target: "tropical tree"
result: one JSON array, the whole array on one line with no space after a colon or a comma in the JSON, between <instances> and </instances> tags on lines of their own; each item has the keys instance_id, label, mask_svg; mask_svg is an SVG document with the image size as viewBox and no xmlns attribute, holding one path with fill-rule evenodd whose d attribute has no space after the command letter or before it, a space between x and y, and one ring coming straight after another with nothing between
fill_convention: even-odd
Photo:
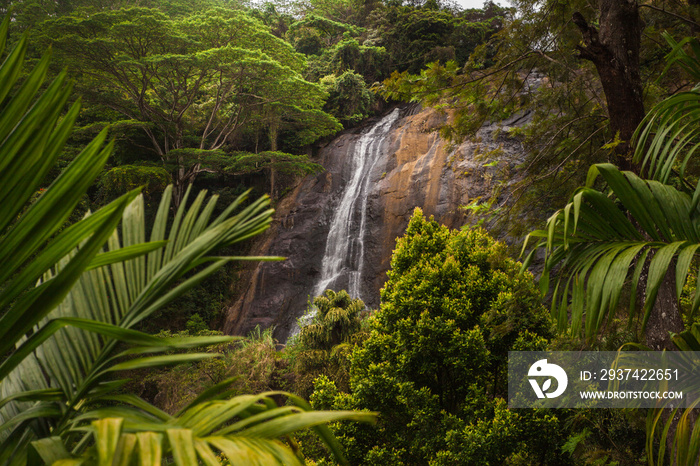
<instances>
[{"instance_id":1,"label":"tropical tree","mask_svg":"<svg viewBox=\"0 0 700 466\"><path fill-rule=\"evenodd\" d=\"M299 429L314 428L342 462L342 454L323 422L344 418L369 419L365 414L311 412L305 401L286 394L293 404L279 409L268 394L227 399L226 382L206 391L175 416L170 416L135 396L119 391L125 382L116 375L128 371L211 358L214 354L169 352L229 341L232 337L159 338L134 330L136 325L160 307L182 295L231 260L252 258L212 256L215 249L247 239L267 229L272 212L265 197L246 205L243 195L212 220L216 196L206 202L201 192L187 209L188 189L173 219L169 220L172 187L166 189L148 239L142 198L136 189L68 227L66 220L101 170L110 153L112 143L105 145L106 131L102 131L34 203L22 212L56 162L81 107L78 102L62 114L72 86L63 72L36 98L48 72L49 54L45 54L21 85L18 81L27 48L26 34L0 67L0 220L0 258L4 263L0 276L0 353L5 356L0 365L0 464L111 464L135 462L146 466L171 458L178 464L220 464L214 452L220 451L233 462L243 458L264 463L287 464L301 462L294 450L277 439ZM0 27L0 55L4 50L10 20L7 16Z\"/></svg>"},{"instance_id":2,"label":"tropical tree","mask_svg":"<svg viewBox=\"0 0 700 466\"><path fill-rule=\"evenodd\" d=\"M339 76L331 75L326 76L321 79L320 84L329 92L329 97L324 108L330 113L340 120L346 126L357 124L368 116L373 99L372 93L368 89L362 76L352 71L346 71Z\"/></svg>"},{"instance_id":3,"label":"tropical tree","mask_svg":"<svg viewBox=\"0 0 700 466\"><path fill-rule=\"evenodd\" d=\"M362 300L351 297L344 289L338 292L328 289L323 295L315 297L311 309L314 315L311 321L302 326L294 342L286 350L291 354L297 378L295 382L295 392L303 396L309 396L313 388L313 381L320 375L329 376L339 389L345 391L349 390L349 357L357 343L362 341L362 313L366 308Z\"/></svg>"},{"instance_id":4,"label":"tropical tree","mask_svg":"<svg viewBox=\"0 0 700 466\"><path fill-rule=\"evenodd\" d=\"M487 41L503 27L508 10L493 3L485 3L483 10L473 10L466 12L457 12L451 9L449 2L427 2L421 7L407 3L392 3L375 13L372 18L376 36L380 45L385 46L395 68L400 72L407 71L411 73L417 73L429 63L437 61L444 63L454 59L460 66L464 65L475 48Z\"/></svg>"},{"instance_id":5,"label":"tropical tree","mask_svg":"<svg viewBox=\"0 0 700 466\"><path fill-rule=\"evenodd\" d=\"M696 85L693 89L669 97L653 108L636 131L636 150L634 160L648 177L644 179L632 172L622 171L610 164L598 164L591 167L585 187L578 189L569 203L549 218L546 229L529 233L523 249L527 248L529 238L540 238L539 247L546 248L545 268L540 281L541 290L546 293L550 287L549 275L556 269L557 278L552 295L552 314L560 329L593 341L615 317L626 283L630 284L630 302L627 311L630 323L639 322L639 332L650 349L698 349L698 326L685 332L679 309L678 300L691 269L697 261L697 252L700 245L700 218L698 210L700 199L700 183L693 184L686 170L700 144L700 87ZM648 432L648 458L663 463L666 449L677 464L695 464L700 447L700 428L691 426L693 417L689 412L684 413L680 422L658 410L649 413ZM694 38L678 42L665 35L672 49L668 57L668 67L677 64L700 83L700 45ZM691 320L700 305L700 295L696 286L689 315ZM654 439L657 434L661 436L662 449L656 456L653 451ZM599 175L605 183L604 189L593 188ZM524 268L534 255L536 248L529 255ZM683 48L690 45L690 54Z\"/></svg>"},{"instance_id":6,"label":"tropical tree","mask_svg":"<svg viewBox=\"0 0 700 466\"><path fill-rule=\"evenodd\" d=\"M337 292L329 289L322 295L314 298L313 303L316 313L312 321L301 329L299 335L299 342L307 346L325 350L329 350L338 345L349 340L361 327L361 313L366 307L361 299L354 299L344 290Z\"/></svg>"},{"instance_id":7,"label":"tropical tree","mask_svg":"<svg viewBox=\"0 0 700 466\"><path fill-rule=\"evenodd\" d=\"M212 170L208 160L224 147L234 145L248 122L265 116L265 125L275 145L282 117L292 109L297 113L312 112L322 136L339 130L338 121L321 111L326 95L321 87L300 77L306 61L290 45L272 34L266 26L242 11L231 9L211 9L191 15L170 17L158 9L133 7L84 14L77 13L47 21L43 26L47 39L79 77L80 90L86 98L119 114L129 122L138 125L147 136L153 151L173 173L175 203L179 203L186 187L201 171Z\"/></svg>"}]
</instances>

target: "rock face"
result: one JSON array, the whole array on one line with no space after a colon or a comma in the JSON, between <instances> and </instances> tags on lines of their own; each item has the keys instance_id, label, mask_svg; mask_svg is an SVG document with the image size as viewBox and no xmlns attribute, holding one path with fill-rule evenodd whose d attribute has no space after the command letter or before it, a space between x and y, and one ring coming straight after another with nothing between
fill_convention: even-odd
<instances>
[{"instance_id":1,"label":"rock face","mask_svg":"<svg viewBox=\"0 0 700 466\"><path fill-rule=\"evenodd\" d=\"M360 196L365 200L364 233L359 231L359 211L363 203L357 201L354 206L355 220L348 225L348 236L362 234L364 255L359 280L360 296L371 309L379 306L379 289L384 284L396 238L402 235L415 206L422 208L425 214L450 227L457 228L467 221L466 211L459 208L476 199L486 200L492 196L495 180L507 170L512 175L524 156L519 140L507 136L509 127L522 125L528 120L527 115L482 127L474 141L450 148L436 131L448 117L431 109L413 107L400 108L398 116L384 132L373 150L371 163L366 164L367 188ZM240 272L239 299L228 309L224 331L230 334L244 334L258 325L264 328L275 325L275 337L284 342L296 326L296 319L303 315L321 278L329 230L347 187L353 185L353 158L362 143L362 135L370 132L377 123L377 118L359 129L342 133L319 151L319 162L326 168L322 174L305 178L293 192L277 203L274 225L256 243L251 254L285 256L287 261L254 264ZM329 286L337 290L348 286L348 279L340 277Z\"/></svg>"}]
</instances>

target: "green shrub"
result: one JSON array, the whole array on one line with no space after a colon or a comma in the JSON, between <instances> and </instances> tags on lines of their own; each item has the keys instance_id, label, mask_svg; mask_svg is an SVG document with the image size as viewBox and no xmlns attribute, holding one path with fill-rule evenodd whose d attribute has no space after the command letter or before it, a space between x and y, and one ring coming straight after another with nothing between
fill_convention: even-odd
<instances>
[{"instance_id":1,"label":"green shrub","mask_svg":"<svg viewBox=\"0 0 700 466\"><path fill-rule=\"evenodd\" d=\"M320 84L329 95L324 110L336 117L346 127L354 125L362 121L369 115L371 105L373 101L373 95L367 87L362 76L351 70L343 72L340 76L331 75L325 76L320 80Z\"/></svg>"},{"instance_id":2,"label":"green shrub","mask_svg":"<svg viewBox=\"0 0 700 466\"><path fill-rule=\"evenodd\" d=\"M172 181L168 171L161 167L130 165L123 165L112 168L108 171L100 178L99 183L100 197L102 201L110 201L127 192L137 188L143 186L142 192L147 201L155 194L162 193L166 186Z\"/></svg>"},{"instance_id":3,"label":"green shrub","mask_svg":"<svg viewBox=\"0 0 700 466\"><path fill-rule=\"evenodd\" d=\"M272 329L262 330L257 326L248 336L233 342L211 347L211 352L220 353L221 357L181 365L171 368L151 371L148 375L136 377L126 388L151 402L168 413L175 413L192 401L202 392L226 380L232 379L227 388L235 395L250 393L257 394L268 391L288 388L284 378L286 372L286 362L276 350L276 342L272 336ZM164 331L158 334L163 337L212 336L221 335L221 331L201 330L192 332L188 331L175 333ZM192 328L203 321L191 318Z\"/></svg>"}]
</instances>

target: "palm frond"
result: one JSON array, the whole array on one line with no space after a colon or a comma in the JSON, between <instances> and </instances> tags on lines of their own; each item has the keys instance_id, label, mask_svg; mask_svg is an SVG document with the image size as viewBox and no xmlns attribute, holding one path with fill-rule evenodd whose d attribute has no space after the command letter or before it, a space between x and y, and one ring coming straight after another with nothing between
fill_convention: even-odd
<instances>
[{"instance_id":1,"label":"palm frond","mask_svg":"<svg viewBox=\"0 0 700 466\"><path fill-rule=\"evenodd\" d=\"M671 175L677 170L679 178L683 180L688 163L700 146L700 90L696 85L694 89L676 94L664 100L651 109L634 134L635 150L634 161L641 164L643 170L649 178L664 183L668 183ZM667 32L664 36L672 49L668 56L667 69L674 64L679 64L695 79L700 81L700 43L695 38L687 38L677 43ZM697 207L700 196L700 190L696 186L692 202L693 208ZM683 49L687 44L690 49L691 55Z\"/></svg>"},{"instance_id":2,"label":"palm frond","mask_svg":"<svg viewBox=\"0 0 700 466\"><path fill-rule=\"evenodd\" d=\"M684 409L677 408L673 409L668 408L668 403L647 413L646 429L647 433L647 455L650 466L667 464L669 457L670 463L682 466L693 466L697 464L697 460L700 455L700 425L697 421L697 409L700 404L700 400L696 400ZM673 335L673 341L680 351L700 351L700 325L696 323L689 329ZM685 393L695 393L698 388L697 383L685 388ZM697 361L694 361L689 370L696 368ZM671 451L667 451L667 445L671 445ZM654 448L658 441L658 451Z\"/></svg>"},{"instance_id":3,"label":"palm frond","mask_svg":"<svg viewBox=\"0 0 700 466\"><path fill-rule=\"evenodd\" d=\"M231 244L269 226L271 214L266 197L254 202L235 215L230 207L218 218L209 223L216 197L202 210L205 193L200 193L189 209L185 208L188 193L177 212L168 236L168 244L163 252L161 240L166 235L171 188L167 188L150 238L161 248L129 260L85 271L66 298L38 325L34 334L19 345L15 351L0 367L0 375L10 373L0 387L3 398L37 390L60 389L62 395L59 404L72 408L53 423L53 432L60 435L70 424L72 410L81 403L84 410L96 403L102 403L109 392L95 396L94 392L116 371L170 365L211 357L211 353L178 354L159 356L152 353L222 343L231 337L210 337L161 339L133 331L132 327L155 311L183 294L231 260L224 257L208 258L211 251ZM132 248L146 241L146 229L142 196L138 196L124 211L120 235L113 231L108 242L108 254L116 254L123 249ZM10 401L0 411L4 423L24 411L28 402ZM66 258L44 276L44 283L50 283L71 260ZM131 347L126 351L117 351L116 342L128 343ZM183 279L194 264L199 264L200 270ZM37 400L37 404L51 404L57 401ZM241 205L245 199L243 195L232 206Z\"/></svg>"},{"instance_id":4,"label":"palm frond","mask_svg":"<svg viewBox=\"0 0 700 466\"><path fill-rule=\"evenodd\" d=\"M18 340L63 299L83 271L93 260L121 217L121 213L137 193L131 193L110 204L93 217L79 222L59 233L71 213L101 170L111 151L111 143L105 146L106 132L100 133L36 201L20 215L37 191L57 159L70 134L80 108L79 103L72 105L66 114L62 115L72 87L62 72L37 99L37 93L44 83L48 70L50 54L46 54L32 70L13 96L3 105L0 120L0 236L4 239L0 243L0 309L4 310L0 320L0 353L6 354ZM0 97L4 100L17 85L27 48L27 37L23 36L0 68ZM29 291L45 271L80 245L80 252L71 256L60 273L42 285ZM7 14L0 28L3 52L11 17Z\"/></svg>"},{"instance_id":5,"label":"palm frond","mask_svg":"<svg viewBox=\"0 0 700 466\"><path fill-rule=\"evenodd\" d=\"M80 464L135 464L149 466L161 463L171 456L177 465L189 466L201 462L208 465L219 465L221 455L234 464L241 462L246 464L279 465L304 464L297 452L281 440L296 431L314 429L323 439L340 464L346 463L338 443L323 424L343 420L371 422L375 419L374 414L345 411L311 411L309 405L298 397L281 392L271 392L258 395L245 395L226 400L216 400L198 403L165 422L133 417L108 417L119 413L113 409L98 409L84 415L83 420L94 419L87 428L80 428L78 432L92 439L93 446L78 457L69 453L58 436L31 443L43 463L49 465L58 459L68 462L84 461ZM287 396L292 405L280 407L271 399L274 394Z\"/></svg>"},{"instance_id":6,"label":"palm frond","mask_svg":"<svg viewBox=\"0 0 700 466\"><path fill-rule=\"evenodd\" d=\"M561 332L568 329L574 334L582 334L588 339L595 337L608 319L616 310L626 282L633 277L635 285L643 267L649 266L642 317L642 328L646 325L660 286L670 265L676 260L676 291L679 296L700 243L700 225L692 217L691 196L654 180L643 180L630 172L622 172L609 163L592 166L588 176L591 183L600 174L612 192L611 196L589 187L579 189L569 204L549 218L546 229L529 233L524 246L525 251L531 238L540 238L539 247L546 247L547 255L544 272L540 282L543 292L549 290L549 274L558 267L552 302L552 314ZM633 298L630 310L632 316L636 311ZM700 304L696 299L691 312L695 312Z\"/></svg>"}]
</instances>

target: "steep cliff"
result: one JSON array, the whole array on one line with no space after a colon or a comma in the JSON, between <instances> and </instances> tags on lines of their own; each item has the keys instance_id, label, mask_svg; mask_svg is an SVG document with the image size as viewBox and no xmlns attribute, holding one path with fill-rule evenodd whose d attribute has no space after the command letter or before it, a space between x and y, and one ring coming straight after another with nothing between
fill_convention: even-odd
<instances>
[{"instance_id":1,"label":"steep cliff","mask_svg":"<svg viewBox=\"0 0 700 466\"><path fill-rule=\"evenodd\" d=\"M492 195L495 182L504 171L514 173L523 156L519 141L508 136L508 127L525 124L527 115L484 126L474 140L451 148L440 137L436 130L448 117L433 110L412 106L397 110L396 118L370 121L362 128L342 133L319 151L319 162L326 168L323 173L305 179L276 206L275 222L265 236L258 240L253 253L286 256L286 261L253 265L241 272L239 298L226 313L225 333L244 334L257 325L264 327L275 326L275 337L284 342L305 310L321 279L324 254L331 223L335 220L346 188L363 189L355 181L358 155L369 139L378 138L368 155L372 159L363 166L367 177L366 190L358 194L362 201L353 205L353 221L347 222L347 234L360 238L363 250L359 280L360 296L371 309L379 305L379 291L385 280L396 238L402 234L415 207L421 207L426 215L434 215L438 221L451 227L459 227L466 222L466 213L460 207L478 198L487 199ZM346 269L357 267L357 242L350 244ZM348 288L349 277L340 276L328 285L335 289ZM365 216L361 231L359 210L364 206ZM380 135L375 126L385 125ZM484 166L494 159L500 162Z\"/></svg>"}]
</instances>

